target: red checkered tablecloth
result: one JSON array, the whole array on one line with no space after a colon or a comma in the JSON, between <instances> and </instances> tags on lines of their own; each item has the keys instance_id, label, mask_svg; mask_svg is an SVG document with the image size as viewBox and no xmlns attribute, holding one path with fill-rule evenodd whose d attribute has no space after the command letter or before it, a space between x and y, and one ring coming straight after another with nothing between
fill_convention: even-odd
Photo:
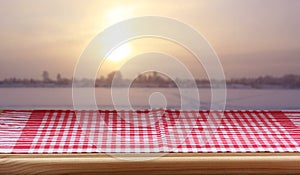
<instances>
[{"instance_id":1,"label":"red checkered tablecloth","mask_svg":"<svg viewBox=\"0 0 300 175\"><path fill-rule=\"evenodd\" d=\"M143 152L147 153L168 152L195 152L199 153L214 152L300 152L300 111L225 111L222 113L215 111L174 111L170 110L136 111L82 111L60 110L31 110L25 111L5 110L0 115L0 153L96 153L100 152L109 153L139 153Z\"/></svg>"}]
</instances>

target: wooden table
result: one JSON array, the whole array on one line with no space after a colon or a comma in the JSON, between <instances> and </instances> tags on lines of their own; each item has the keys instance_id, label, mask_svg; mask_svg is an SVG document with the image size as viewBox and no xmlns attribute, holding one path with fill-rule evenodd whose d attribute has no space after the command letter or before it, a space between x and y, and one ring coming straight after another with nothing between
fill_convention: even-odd
<instances>
[{"instance_id":1,"label":"wooden table","mask_svg":"<svg viewBox=\"0 0 300 175\"><path fill-rule=\"evenodd\" d=\"M300 174L300 153L201 153L197 154L193 153L172 153L165 156L146 161L132 161L118 159L104 154L19 154L0 154L0 174L141 174L145 175L150 174L240 174L244 173L249 174L256 174L260 173L267 174ZM152 154L143 154L142 156L151 158ZM129 154L126 156L137 156Z\"/></svg>"}]
</instances>

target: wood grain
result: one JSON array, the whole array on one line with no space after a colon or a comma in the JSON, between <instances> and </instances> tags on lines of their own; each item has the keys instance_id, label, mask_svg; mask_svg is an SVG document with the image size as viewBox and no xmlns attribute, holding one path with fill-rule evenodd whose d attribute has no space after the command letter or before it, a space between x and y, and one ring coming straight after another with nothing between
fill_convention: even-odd
<instances>
[{"instance_id":1,"label":"wood grain","mask_svg":"<svg viewBox=\"0 0 300 175\"><path fill-rule=\"evenodd\" d=\"M109 156L105 154L23 154L0 154L0 174L47 174L51 175L56 174L116 174L120 175L125 174L141 174L145 175L152 174L229 174L240 174L244 173L249 174L255 174L259 173L270 174L300 174L300 153L247 153L243 154L223 153L202 153L196 154L192 153L178 154L173 153L162 157L157 158L152 154L145 154L139 155L144 157L153 158L152 160L144 161L123 160L113 157L118 155ZM136 155L129 154L125 156L132 157L138 156Z\"/></svg>"}]
</instances>

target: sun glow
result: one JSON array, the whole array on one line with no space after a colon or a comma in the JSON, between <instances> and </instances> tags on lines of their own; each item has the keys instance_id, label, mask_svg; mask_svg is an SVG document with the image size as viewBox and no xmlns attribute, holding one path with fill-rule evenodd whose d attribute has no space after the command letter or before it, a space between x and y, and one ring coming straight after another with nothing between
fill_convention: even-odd
<instances>
[{"instance_id":1,"label":"sun glow","mask_svg":"<svg viewBox=\"0 0 300 175\"><path fill-rule=\"evenodd\" d=\"M124 59L130 55L132 51L131 45L127 43L126 43L113 50L113 51L107 58L109 61L118 62Z\"/></svg>"},{"instance_id":2,"label":"sun glow","mask_svg":"<svg viewBox=\"0 0 300 175\"><path fill-rule=\"evenodd\" d=\"M109 9L104 16L104 19L106 26L109 26L119 22L126 19L133 17L134 6L120 6ZM132 52L132 47L129 43L125 43L116 48L106 57L108 61L114 62L118 63L128 57ZM131 32L125 30L122 32ZM116 36L112 36L110 37L114 37Z\"/></svg>"},{"instance_id":3,"label":"sun glow","mask_svg":"<svg viewBox=\"0 0 300 175\"><path fill-rule=\"evenodd\" d=\"M120 6L111 9L107 11L105 17L106 25L111 25L126 19L133 17L133 8L135 7L129 6Z\"/></svg>"}]
</instances>

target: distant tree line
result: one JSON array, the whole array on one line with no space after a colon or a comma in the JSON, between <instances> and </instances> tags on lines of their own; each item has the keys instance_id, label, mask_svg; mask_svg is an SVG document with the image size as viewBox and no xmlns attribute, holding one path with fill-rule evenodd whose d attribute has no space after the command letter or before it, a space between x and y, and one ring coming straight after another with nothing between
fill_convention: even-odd
<instances>
[{"instance_id":1,"label":"distant tree line","mask_svg":"<svg viewBox=\"0 0 300 175\"><path fill-rule=\"evenodd\" d=\"M227 81L227 84L232 85L237 84L247 86L249 86L253 88L260 88L275 87L292 89L296 89L300 88L300 76L298 75L289 74L281 77L265 76L261 76L257 78L240 78L232 79Z\"/></svg>"},{"instance_id":2,"label":"distant tree line","mask_svg":"<svg viewBox=\"0 0 300 175\"><path fill-rule=\"evenodd\" d=\"M72 84L72 80L67 78L64 78L60 75L62 74L57 74L57 76L55 80L50 78L49 72L47 71L43 71L41 77L42 75L42 79L40 80L31 78L29 79L23 79L12 77L14 78L5 78L4 80L0 81L0 87L55 87L56 85L59 86L70 86L68 85Z\"/></svg>"},{"instance_id":3,"label":"distant tree line","mask_svg":"<svg viewBox=\"0 0 300 175\"><path fill-rule=\"evenodd\" d=\"M110 73L105 77L101 76L95 80L87 79L79 79L81 80L65 78L61 74L57 74L55 79L52 79L48 71L43 71L41 75L42 79L39 80L35 79L27 79L11 78L5 79L0 81L0 87L71 87L74 80L81 87L109 87L113 84L121 87L126 85L131 84L131 87L175 87L177 86L175 82L179 83L185 87L192 87L195 81L198 88L210 88L210 81L206 79L187 80L183 79L177 79L174 81L170 78L160 73L154 71L142 74L135 78L133 81L128 79L124 79L120 71L114 71ZM261 76L257 78L234 78L226 81L227 87L230 88L275 88L300 89L300 75L289 74L281 77L265 76ZM220 82L217 80L213 80L211 81Z\"/></svg>"}]
</instances>

